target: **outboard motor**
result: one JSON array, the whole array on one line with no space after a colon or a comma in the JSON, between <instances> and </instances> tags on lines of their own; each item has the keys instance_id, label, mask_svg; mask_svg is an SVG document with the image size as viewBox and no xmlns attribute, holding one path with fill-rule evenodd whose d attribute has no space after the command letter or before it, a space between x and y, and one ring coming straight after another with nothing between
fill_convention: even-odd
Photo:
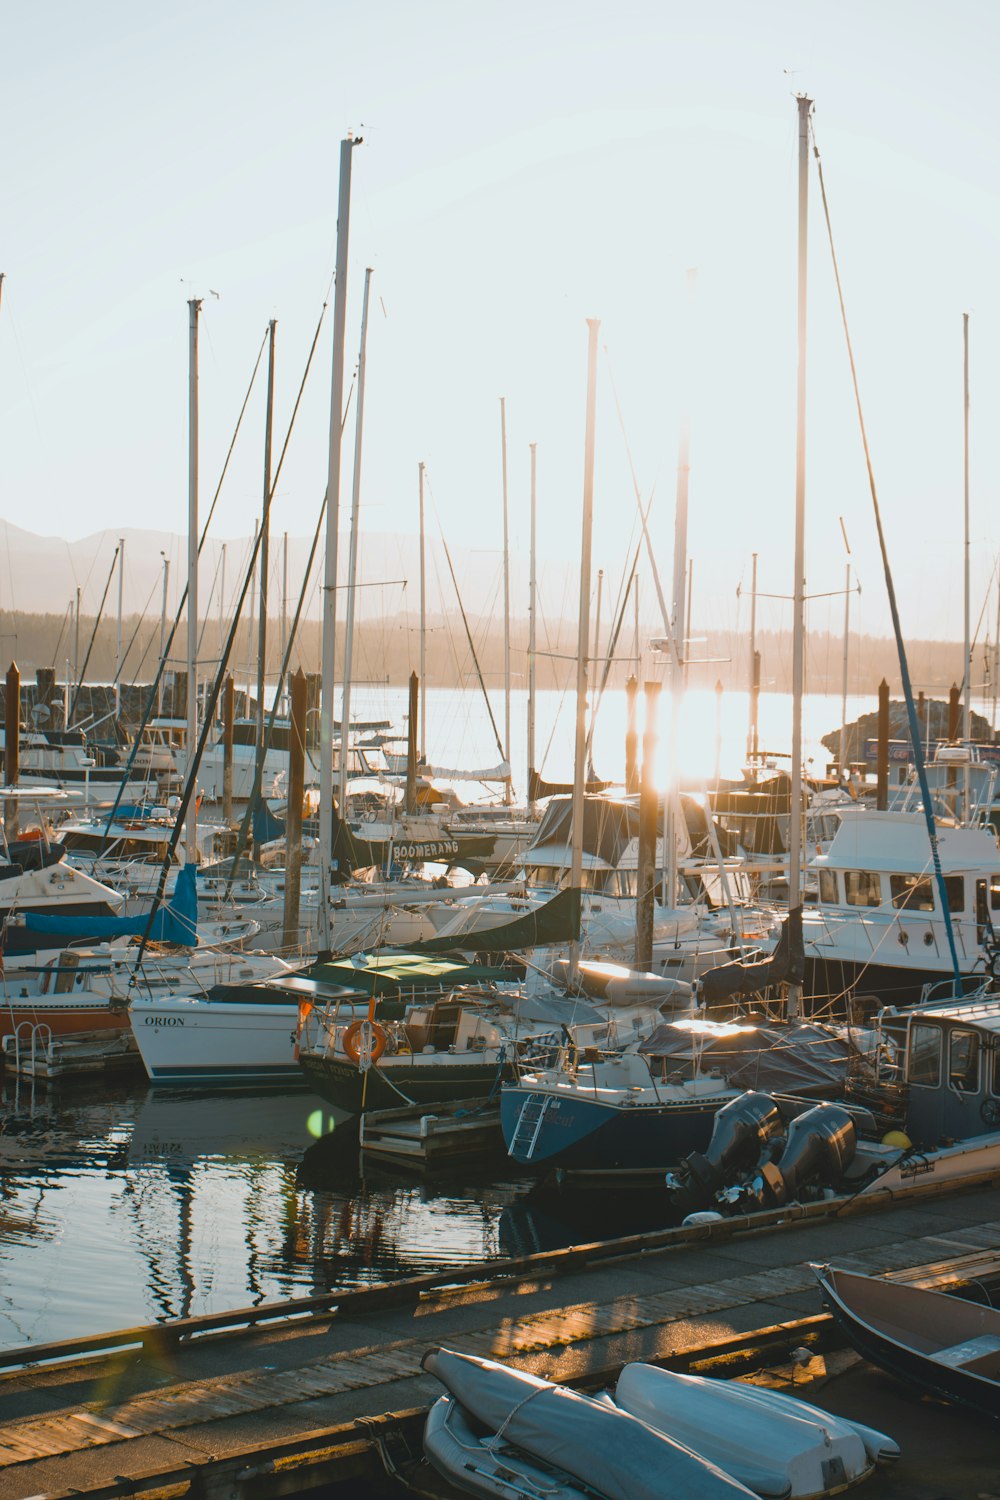
<instances>
[{"instance_id":1,"label":"outboard motor","mask_svg":"<svg viewBox=\"0 0 1000 1500\"><path fill-rule=\"evenodd\" d=\"M839 1181L855 1156L857 1139L854 1122L848 1110L838 1104L820 1103L791 1121L784 1151L777 1163L764 1163L756 1186L762 1206L780 1206L797 1198L808 1185L833 1186Z\"/></svg>"},{"instance_id":2,"label":"outboard motor","mask_svg":"<svg viewBox=\"0 0 1000 1500\"><path fill-rule=\"evenodd\" d=\"M777 1106L771 1097L761 1092L752 1092L740 1096L723 1106L716 1114L711 1139L704 1153L693 1152L680 1165L676 1173L667 1173L666 1184L679 1210L686 1214L709 1207L715 1195L730 1175L752 1168L770 1142L783 1133L784 1125Z\"/></svg>"}]
</instances>

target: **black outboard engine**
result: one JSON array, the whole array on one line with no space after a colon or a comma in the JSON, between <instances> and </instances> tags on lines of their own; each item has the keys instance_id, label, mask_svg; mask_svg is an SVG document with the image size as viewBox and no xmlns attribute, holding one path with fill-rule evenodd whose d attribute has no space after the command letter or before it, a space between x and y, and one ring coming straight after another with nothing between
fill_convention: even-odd
<instances>
[{"instance_id":1,"label":"black outboard engine","mask_svg":"<svg viewBox=\"0 0 1000 1500\"><path fill-rule=\"evenodd\" d=\"M777 1106L771 1097L761 1092L751 1092L733 1099L717 1112L710 1141L704 1153L694 1152L679 1165L676 1173L667 1173L666 1184L678 1209L685 1214L701 1210L710 1205L716 1193L732 1174L746 1171L754 1166L769 1143L784 1132L784 1125Z\"/></svg>"},{"instance_id":2,"label":"black outboard engine","mask_svg":"<svg viewBox=\"0 0 1000 1500\"><path fill-rule=\"evenodd\" d=\"M779 1207L800 1197L803 1189L810 1187L831 1187L837 1184L854 1158L857 1140L854 1122L848 1110L839 1104L820 1103L791 1121L784 1150L776 1163L763 1163L753 1188L760 1207Z\"/></svg>"}]
</instances>

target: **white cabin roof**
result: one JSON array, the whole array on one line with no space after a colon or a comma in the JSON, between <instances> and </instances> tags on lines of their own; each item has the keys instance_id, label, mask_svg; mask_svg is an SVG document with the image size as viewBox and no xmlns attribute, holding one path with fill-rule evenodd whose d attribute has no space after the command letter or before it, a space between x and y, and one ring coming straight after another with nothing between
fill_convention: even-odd
<instances>
[{"instance_id":1,"label":"white cabin roof","mask_svg":"<svg viewBox=\"0 0 1000 1500\"><path fill-rule=\"evenodd\" d=\"M847 810L826 854L815 856L809 863L814 869L867 870L879 872L919 874L932 868L932 854L924 815L855 808ZM944 873L956 873L974 870L1000 871L1000 850L995 833L990 828L939 826L937 831L940 862Z\"/></svg>"}]
</instances>

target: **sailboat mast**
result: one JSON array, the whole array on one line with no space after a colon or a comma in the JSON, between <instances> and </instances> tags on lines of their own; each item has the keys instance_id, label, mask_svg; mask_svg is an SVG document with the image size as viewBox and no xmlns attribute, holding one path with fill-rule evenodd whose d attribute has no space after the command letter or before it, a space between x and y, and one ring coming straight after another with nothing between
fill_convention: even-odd
<instances>
[{"instance_id":1,"label":"sailboat mast","mask_svg":"<svg viewBox=\"0 0 1000 1500\"><path fill-rule=\"evenodd\" d=\"M328 459L320 718L320 747L321 751L319 877L320 947L328 951L330 947L329 890L332 876L333 840L333 746L338 540L348 252L352 150L361 140L348 137L341 141L338 211L337 249Z\"/></svg>"},{"instance_id":2,"label":"sailboat mast","mask_svg":"<svg viewBox=\"0 0 1000 1500\"><path fill-rule=\"evenodd\" d=\"M505 708L504 757L509 767L511 740L511 670L510 647L510 577L508 489L506 411L505 397L500 397L501 425L502 491L503 523L503 581L504 603L504 700ZM512 798L511 776L509 772L505 782L504 804L510 805Z\"/></svg>"},{"instance_id":3,"label":"sailboat mast","mask_svg":"<svg viewBox=\"0 0 1000 1500\"><path fill-rule=\"evenodd\" d=\"M344 673L341 700L341 747L339 789L339 805L342 812L345 808L348 773L348 748L351 717L351 697L358 548L362 447L369 296L372 268L366 268L357 382L356 416L348 574L348 588L345 623Z\"/></svg>"},{"instance_id":4,"label":"sailboat mast","mask_svg":"<svg viewBox=\"0 0 1000 1500\"><path fill-rule=\"evenodd\" d=\"M757 622L757 583L758 553L752 553L751 599L748 690L749 696L749 716L747 746L748 758L756 756L759 746L759 732L758 725L759 705L758 694L756 632Z\"/></svg>"},{"instance_id":5,"label":"sailboat mast","mask_svg":"<svg viewBox=\"0 0 1000 1500\"><path fill-rule=\"evenodd\" d=\"M158 678L157 701L157 713L162 715L163 705L163 686L165 665L163 660L165 651L167 603L170 561L165 552L160 552L163 559L163 578L161 604L161 613L159 647L159 659L161 666Z\"/></svg>"},{"instance_id":6,"label":"sailboat mast","mask_svg":"<svg viewBox=\"0 0 1000 1500\"><path fill-rule=\"evenodd\" d=\"M575 744L570 886L579 892L582 886L585 764L586 759L589 613L595 449L597 360L600 323L598 319L588 319L588 364L579 612L577 656ZM571 985L575 984L579 968L580 942L578 938L569 948L569 979Z\"/></svg>"},{"instance_id":7,"label":"sailboat mast","mask_svg":"<svg viewBox=\"0 0 1000 1500\"><path fill-rule=\"evenodd\" d=\"M123 637L122 632L123 602L123 581L125 550L125 538L120 536L118 551L118 600L115 671L115 716L117 721L120 717L121 707L121 682Z\"/></svg>"},{"instance_id":8,"label":"sailboat mast","mask_svg":"<svg viewBox=\"0 0 1000 1500\"><path fill-rule=\"evenodd\" d=\"M847 770L846 750L847 736L847 703L849 679L849 641L850 619L851 565L849 561L846 565L844 631L842 674L841 717L841 732L839 750L840 769L842 773Z\"/></svg>"},{"instance_id":9,"label":"sailboat mast","mask_svg":"<svg viewBox=\"0 0 1000 1500\"><path fill-rule=\"evenodd\" d=\"M971 584L970 579L970 492L969 437L970 394L969 381L969 314L963 313L963 444L964 466L964 656L963 679L963 736L967 743L971 740L971 626L970 603Z\"/></svg>"},{"instance_id":10,"label":"sailboat mast","mask_svg":"<svg viewBox=\"0 0 1000 1500\"><path fill-rule=\"evenodd\" d=\"M259 569L260 608L258 629L257 672L257 706L255 740L256 748L256 774L259 779L263 775L265 706L269 552L269 513L271 490L271 478L276 320L271 319L268 326L268 377L266 402L263 491Z\"/></svg>"},{"instance_id":11,"label":"sailboat mast","mask_svg":"<svg viewBox=\"0 0 1000 1500\"><path fill-rule=\"evenodd\" d=\"M536 442L529 445L530 455L530 495L529 594L528 606L529 620L528 655L527 749L527 766L529 807L533 808L534 804L532 796L534 774L537 770L536 759L536 593L537 586L536 567Z\"/></svg>"},{"instance_id":12,"label":"sailboat mast","mask_svg":"<svg viewBox=\"0 0 1000 1500\"><path fill-rule=\"evenodd\" d=\"M187 656L187 765L193 765L198 735L198 691L197 668L198 611L198 542L199 538L198 489L199 472L198 337L201 299L190 299L189 304L189 442ZM191 797L185 827L185 861L194 865L198 858L196 797Z\"/></svg>"},{"instance_id":13,"label":"sailboat mast","mask_svg":"<svg viewBox=\"0 0 1000 1500\"><path fill-rule=\"evenodd\" d=\"M807 335L807 278L809 123L812 101L803 95L797 98L799 150L798 159L798 280L797 301L798 365L797 374L793 624L792 679L793 703L789 838L788 905L790 912L801 907L802 817L802 712L804 673L805 593L806 365ZM797 1016L801 1008L802 985L797 981L788 986L787 1010L789 1016Z\"/></svg>"},{"instance_id":14,"label":"sailboat mast","mask_svg":"<svg viewBox=\"0 0 1000 1500\"><path fill-rule=\"evenodd\" d=\"M421 760L425 765L427 760L426 737L426 622L425 515L424 495L425 464L421 461L418 466L419 510L419 602L420 726L419 743Z\"/></svg>"}]
</instances>

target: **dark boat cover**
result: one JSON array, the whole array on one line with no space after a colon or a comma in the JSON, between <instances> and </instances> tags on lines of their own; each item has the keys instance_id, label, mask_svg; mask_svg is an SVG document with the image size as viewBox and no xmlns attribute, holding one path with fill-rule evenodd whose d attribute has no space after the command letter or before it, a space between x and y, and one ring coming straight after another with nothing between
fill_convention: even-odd
<instances>
[{"instance_id":1,"label":"dark boat cover","mask_svg":"<svg viewBox=\"0 0 1000 1500\"><path fill-rule=\"evenodd\" d=\"M412 951L426 953L469 952L498 954L532 947L578 941L580 932L581 896L578 890L568 889L559 892L552 898L532 911L506 922L476 930L429 939L414 945Z\"/></svg>"}]
</instances>

